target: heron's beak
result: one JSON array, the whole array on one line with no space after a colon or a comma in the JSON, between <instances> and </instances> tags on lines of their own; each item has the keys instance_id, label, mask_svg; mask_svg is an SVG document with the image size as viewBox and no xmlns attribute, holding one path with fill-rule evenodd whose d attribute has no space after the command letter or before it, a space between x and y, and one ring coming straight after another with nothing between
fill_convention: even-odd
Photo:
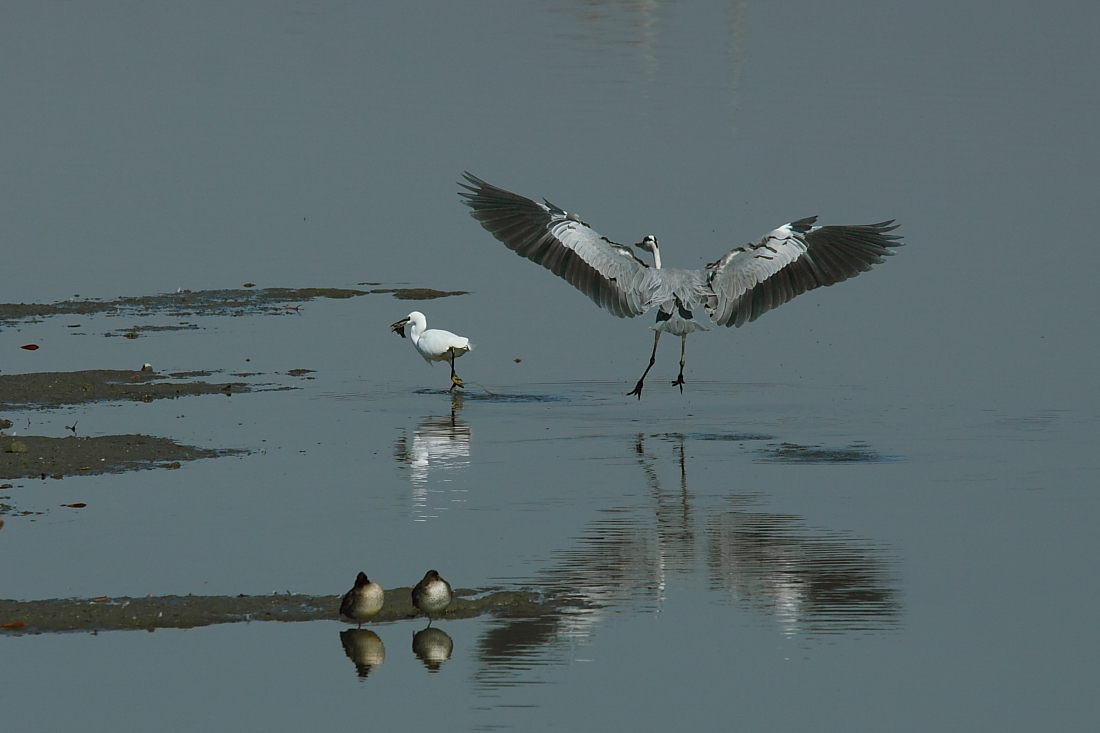
<instances>
[{"instance_id":1,"label":"heron's beak","mask_svg":"<svg viewBox=\"0 0 1100 733\"><path fill-rule=\"evenodd\" d=\"M404 329L408 322L408 318L405 318L391 325L391 332L395 332L399 334L402 338L406 338Z\"/></svg>"}]
</instances>

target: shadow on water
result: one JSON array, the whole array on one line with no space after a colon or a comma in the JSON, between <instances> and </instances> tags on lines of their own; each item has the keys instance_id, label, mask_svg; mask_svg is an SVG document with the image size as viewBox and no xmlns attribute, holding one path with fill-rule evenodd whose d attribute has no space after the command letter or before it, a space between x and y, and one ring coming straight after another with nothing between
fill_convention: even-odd
<instances>
[{"instance_id":1,"label":"shadow on water","mask_svg":"<svg viewBox=\"0 0 1100 733\"><path fill-rule=\"evenodd\" d=\"M854 443L844 448L827 448L820 446L809 446L784 442L777 445L770 445L757 451L760 462L773 463L820 464L841 463L883 463L901 461L899 457L883 455L863 443Z\"/></svg>"},{"instance_id":2,"label":"shadow on water","mask_svg":"<svg viewBox=\"0 0 1100 733\"><path fill-rule=\"evenodd\" d=\"M773 440L774 436L764 434L744 433L663 433L649 436L665 440L680 441L686 440L744 442Z\"/></svg>"},{"instance_id":3,"label":"shadow on water","mask_svg":"<svg viewBox=\"0 0 1100 733\"><path fill-rule=\"evenodd\" d=\"M637 435L632 448L649 491L651 514L627 508L607 510L610 517L590 524L570 549L557 552L555 564L541 573L538 586L553 601L541 617L495 619L477 644L479 682L488 687L515 685L520 672L535 666L566 662L573 646L594 636L598 627L619 606L639 606L659 613L670 592L670 579L677 575L701 574L723 602L757 613L787 637L817 638L842 633L892 630L899 626L902 610L894 560L887 547L841 532L811 527L801 517L755 510L756 498L743 494L730 495L726 508L696 513L685 454L686 435L659 436L672 442L678 478L671 487L660 479L661 459L647 449L645 435Z\"/></svg>"},{"instance_id":4,"label":"shadow on water","mask_svg":"<svg viewBox=\"0 0 1100 733\"><path fill-rule=\"evenodd\" d=\"M460 407L463 400L475 402L502 403L542 403L565 402L570 401L570 398L563 395L500 393L494 393L487 390L481 391L452 391L441 389L426 388L417 390L413 393L423 395L448 395L457 400Z\"/></svg>"}]
</instances>

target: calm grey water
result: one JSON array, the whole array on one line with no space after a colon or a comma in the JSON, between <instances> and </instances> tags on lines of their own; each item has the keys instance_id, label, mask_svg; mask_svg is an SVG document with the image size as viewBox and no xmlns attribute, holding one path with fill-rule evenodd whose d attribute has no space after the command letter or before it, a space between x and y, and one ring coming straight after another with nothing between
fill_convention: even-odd
<instances>
[{"instance_id":1,"label":"calm grey water","mask_svg":"<svg viewBox=\"0 0 1100 733\"><path fill-rule=\"evenodd\" d=\"M126 318L53 319L0 331L3 372L138 367L259 372L301 390L12 414L16 430L61 436L75 418L86 435L140 431L250 453L167 471L16 484L3 500L39 514L8 518L0 534L0 598L345 591L360 569L387 587L412 584L431 566L456 585L522 587L574 597L578 611L519 623L484 618L440 623L455 647L434 674L411 651L421 621L376 626L386 661L362 680L342 649L338 622L0 638L0 707L11 730L289 730L337 726L549 729L1082 730L1100 715L1097 569L1100 393L1096 385L1099 250L1090 229L1096 206L1100 85L1095 6L929 2L906 8L862 3L435 3L380 7L323 1L243 4L39 3L8 7L0 31L3 136L1 301L48 301L226 287L404 283L472 293L419 305L432 325L469 335L476 349L458 363L469 395L451 400L444 367L430 368L386 327L412 308L386 296L309 303L293 316L201 319L202 330L106 339ZM804 295L745 328L689 338L684 395L670 387L678 346L667 338L640 403L626 397L652 346L648 317L622 322L490 238L460 206L455 182L464 169L527 196L550 198L618 242L656 234L669 266L697 267L784 222L818 213L825 224L899 219L908 246L856 281ZM311 381L278 376L292 368L316 369Z\"/></svg>"}]
</instances>

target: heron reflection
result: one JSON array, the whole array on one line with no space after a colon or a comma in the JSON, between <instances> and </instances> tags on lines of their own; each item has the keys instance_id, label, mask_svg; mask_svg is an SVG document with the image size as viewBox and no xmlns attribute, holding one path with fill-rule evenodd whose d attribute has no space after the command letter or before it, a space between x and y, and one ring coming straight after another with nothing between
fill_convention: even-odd
<instances>
[{"instance_id":1,"label":"heron reflection","mask_svg":"<svg viewBox=\"0 0 1100 733\"><path fill-rule=\"evenodd\" d=\"M701 501L691 489L690 453L693 442L731 439L723 435L640 435L633 438L632 451L647 488L645 505L608 509L606 518L588 525L570 548L556 552L555 562L542 573L537 583L554 603L541 618L501 619L478 641L479 679L484 685L508 684L517 668L572 658L570 649L589 640L609 615L628 607L660 613L667 596L676 591L675 576L697 576L719 595L719 602L735 605L770 619L785 636L809 636L895 628L902 612L894 559L885 547L840 531L812 527L800 516L760 511L758 498L748 493L731 491L721 504L696 507Z\"/></svg>"},{"instance_id":2,"label":"heron reflection","mask_svg":"<svg viewBox=\"0 0 1100 733\"><path fill-rule=\"evenodd\" d=\"M448 504L464 500L460 497L451 496L444 505L439 495L445 492L439 485L449 482L456 473L467 468L470 463L471 429L459 416L463 403L461 393L452 396L450 415L430 416L421 419L410 435L407 430L395 443L394 456L402 466L407 468L412 486L412 513L416 521L424 521L437 516Z\"/></svg>"}]
</instances>

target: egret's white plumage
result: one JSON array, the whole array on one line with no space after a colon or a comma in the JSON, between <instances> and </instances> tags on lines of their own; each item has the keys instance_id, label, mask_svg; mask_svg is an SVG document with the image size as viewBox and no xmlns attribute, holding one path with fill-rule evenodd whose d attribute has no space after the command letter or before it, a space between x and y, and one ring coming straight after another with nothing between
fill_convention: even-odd
<instances>
[{"instance_id":1,"label":"egret's white plumage","mask_svg":"<svg viewBox=\"0 0 1100 733\"><path fill-rule=\"evenodd\" d=\"M699 271L663 268L656 238L648 235L635 246L650 252L655 262L651 268L628 247L600 235L579 218L548 202L541 204L505 190L465 172L460 194L483 227L511 250L549 269L618 317L633 317L657 307L656 336L649 366L631 393L640 397L645 377L654 363L658 339L663 331L682 337L681 370L674 384L683 389L684 350L688 334L698 329L709 330L694 320L692 311L701 306L717 325L739 327L806 291L848 280L882 262L900 243L900 237L892 234L893 220L867 225L839 226L815 226L816 217L797 220L773 230L756 243L739 246Z\"/></svg>"},{"instance_id":2,"label":"egret's white plumage","mask_svg":"<svg viewBox=\"0 0 1100 733\"><path fill-rule=\"evenodd\" d=\"M457 377L454 367L454 360L473 349L467 337L462 337L448 331L437 329L427 329L425 316L416 310L403 319L391 325L391 331L398 333L402 338L406 338L405 327L409 329L408 337L420 355L430 364L438 361L449 362L451 367L452 390L456 386L464 386L462 381Z\"/></svg>"}]
</instances>

